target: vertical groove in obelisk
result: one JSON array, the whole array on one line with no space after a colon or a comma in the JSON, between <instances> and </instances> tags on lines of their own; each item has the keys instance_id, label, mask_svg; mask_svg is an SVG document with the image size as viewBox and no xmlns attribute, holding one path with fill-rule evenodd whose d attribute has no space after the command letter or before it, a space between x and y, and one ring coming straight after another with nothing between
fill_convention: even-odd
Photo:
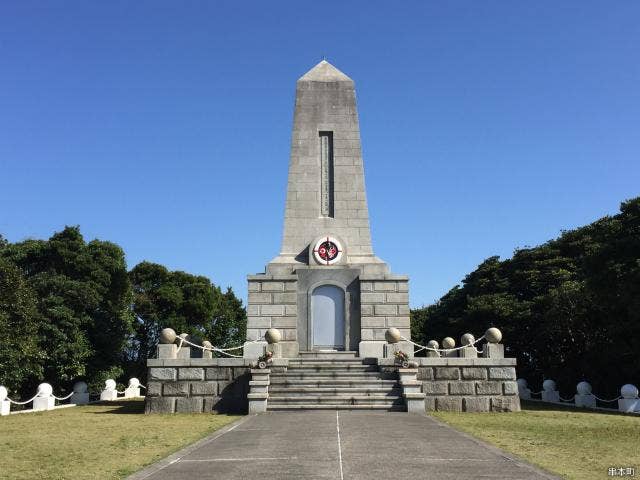
<instances>
[{"instance_id":1,"label":"vertical groove in obelisk","mask_svg":"<svg viewBox=\"0 0 640 480\"><path fill-rule=\"evenodd\" d=\"M334 217L334 204L333 177L334 173L333 162L333 136L332 132L320 132L320 147L321 153L320 157L321 167L321 215L324 217Z\"/></svg>"}]
</instances>

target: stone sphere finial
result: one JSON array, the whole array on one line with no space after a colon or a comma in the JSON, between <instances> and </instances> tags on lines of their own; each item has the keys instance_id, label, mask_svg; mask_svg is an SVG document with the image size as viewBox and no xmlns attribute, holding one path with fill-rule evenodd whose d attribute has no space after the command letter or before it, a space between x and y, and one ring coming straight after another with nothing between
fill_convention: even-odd
<instances>
[{"instance_id":1,"label":"stone sphere finial","mask_svg":"<svg viewBox=\"0 0 640 480\"><path fill-rule=\"evenodd\" d=\"M161 344L170 344L174 343L177 337L175 330L171 328L165 328L161 331L159 340Z\"/></svg>"},{"instance_id":2,"label":"stone sphere finial","mask_svg":"<svg viewBox=\"0 0 640 480\"><path fill-rule=\"evenodd\" d=\"M265 340L270 344L276 344L280 342L282 338L282 334L281 333L278 329L274 328L269 328L265 333Z\"/></svg>"},{"instance_id":3,"label":"stone sphere finial","mask_svg":"<svg viewBox=\"0 0 640 480\"><path fill-rule=\"evenodd\" d=\"M442 341L442 348L445 349L450 349L455 348L455 340L451 337L445 337Z\"/></svg>"},{"instance_id":4,"label":"stone sphere finial","mask_svg":"<svg viewBox=\"0 0 640 480\"><path fill-rule=\"evenodd\" d=\"M491 327L485 332L485 336L486 340L490 343L499 343L502 339L502 333L499 329L495 327Z\"/></svg>"},{"instance_id":5,"label":"stone sphere finial","mask_svg":"<svg viewBox=\"0 0 640 480\"><path fill-rule=\"evenodd\" d=\"M464 333L461 337L460 341L462 346L473 345L475 342L475 338L473 334L469 333Z\"/></svg>"},{"instance_id":6,"label":"stone sphere finial","mask_svg":"<svg viewBox=\"0 0 640 480\"><path fill-rule=\"evenodd\" d=\"M592 387L589 382L583 381L582 381L577 384L576 388L576 392L580 395L588 395L592 393Z\"/></svg>"},{"instance_id":7,"label":"stone sphere finial","mask_svg":"<svg viewBox=\"0 0 640 480\"><path fill-rule=\"evenodd\" d=\"M105 390L112 391L112 390L116 390L116 384L115 380L111 379L107 379L105 382Z\"/></svg>"},{"instance_id":8,"label":"stone sphere finial","mask_svg":"<svg viewBox=\"0 0 640 480\"><path fill-rule=\"evenodd\" d=\"M390 327L392 328L387 329L385 333L385 338L388 343L393 344L398 343L401 339L402 336L400 331L396 328L394 327Z\"/></svg>"},{"instance_id":9,"label":"stone sphere finial","mask_svg":"<svg viewBox=\"0 0 640 480\"><path fill-rule=\"evenodd\" d=\"M205 339L202 343L202 345L205 349L210 350L212 350L213 345L212 344L210 341L206 340Z\"/></svg>"},{"instance_id":10,"label":"stone sphere finial","mask_svg":"<svg viewBox=\"0 0 640 480\"><path fill-rule=\"evenodd\" d=\"M528 385L527 380L522 378L518 378L517 381L516 380L518 386L523 389L528 387Z\"/></svg>"},{"instance_id":11,"label":"stone sphere finial","mask_svg":"<svg viewBox=\"0 0 640 480\"><path fill-rule=\"evenodd\" d=\"M439 343L435 340L431 340L429 341L428 341L426 346L432 349L439 349Z\"/></svg>"},{"instance_id":12,"label":"stone sphere finial","mask_svg":"<svg viewBox=\"0 0 640 480\"><path fill-rule=\"evenodd\" d=\"M51 385L47 383L42 383L38 385L37 390L37 396L40 397L49 397L53 394L53 389Z\"/></svg>"},{"instance_id":13,"label":"stone sphere finial","mask_svg":"<svg viewBox=\"0 0 640 480\"><path fill-rule=\"evenodd\" d=\"M88 390L88 386L86 382L82 381L77 381L73 386L73 392L76 393L86 393Z\"/></svg>"},{"instance_id":14,"label":"stone sphere finial","mask_svg":"<svg viewBox=\"0 0 640 480\"><path fill-rule=\"evenodd\" d=\"M556 389L556 383L553 379L548 379L543 381L543 390L547 392L555 391Z\"/></svg>"},{"instance_id":15,"label":"stone sphere finial","mask_svg":"<svg viewBox=\"0 0 640 480\"><path fill-rule=\"evenodd\" d=\"M128 386L130 388L136 388L140 387L140 383L139 379L133 377L129 379Z\"/></svg>"},{"instance_id":16,"label":"stone sphere finial","mask_svg":"<svg viewBox=\"0 0 640 480\"><path fill-rule=\"evenodd\" d=\"M621 387L621 388L620 392L622 397L626 399L633 399L638 398L639 393L638 389L635 385L631 384L626 384Z\"/></svg>"},{"instance_id":17,"label":"stone sphere finial","mask_svg":"<svg viewBox=\"0 0 640 480\"><path fill-rule=\"evenodd\" d=\"M7 396L8 396L8 392L5 386L0 386L0 402L6 400Z\"/></svg>"}]
</instances>

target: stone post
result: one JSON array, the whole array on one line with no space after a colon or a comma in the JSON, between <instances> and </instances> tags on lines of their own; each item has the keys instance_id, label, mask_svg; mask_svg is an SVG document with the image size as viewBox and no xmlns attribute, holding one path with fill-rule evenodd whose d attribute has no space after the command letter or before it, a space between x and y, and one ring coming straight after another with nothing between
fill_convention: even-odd
<instances>
[{"instance_id":1,"label":"stone post","mask_svg":"<svg viewBox=\"0 0 640 480\"><path fill-rule=\"evenodd\" d=\"M38 411L51 410L55 408L55 399L52 394L53 393L52 386L47 383L43 383L38 386L37 391L37 395L33 402L33 410Z\"/></svg>"},{"instance_id":2,"label":"stone post","mask_svg":"<svg viewBox=\"0 0 640 480\"><path fill-rule=\"evenodd\" d=\"M531 391L528 387L527 381L525 379L519 378L518 380L517 378L517 383L519 396L520 398L526 400L530 400L531 398Z\"/></svg>"},{"instance_id":3,"label":"stone post","mask_svg":"<svg viewBox=\"0 0 640 480\"><path fill-rule=\"evenodd\" d=\"M109 379L105 381L105 389L101 392L100 399L102 401L106 401L117 400L117 396L116 383L114 379Z\"/></svg>"},{"instance_id":4,"label":"stone post","mask_svg":"<svg viewBox=\"0 0 640 480\"><path fill-rule=\"evenodd\" d=\"M263 413L267 411L268 391L268 387L270 383L269 379L270 373L270 369L251 369L250 392L248 395L249 405L249 414Z\"/></svg>"},{"instance_id":5,"label":"stone post","mask_svg":"<svg viewBox=\"0 0 640 480\"><path fill-rule=\"evenodd\" d=\"M638 398L638 388L631 384L625 384L620 390L622 398L618 400L619 411L629 413L636 412L640 412L640 398Z\"/></svg>"},{"instance_id":6,"label":"stone post","mask_svg":"<svg viewBox=\"0 0 640 480\"><path fill-rule=\"evenodd\" d=\"M470 333L466 333L460 338L461 346L467 346L459 351L459 356L463 358L477 358L478 354L474 344L475 340L474 336Z\"/></svg>"},{"instance_id":7,"label":"stone post","mask_svg":"<svg viewBox=\"0 0 640 480\"><path fill-rule=\"evenodd\" d=\"M560 402L560 398L559 393L556 389L556 382L550 379L548 379L543 382L543 390L541 396L542 401L556 403Z\"/></svg>"},{"instance_id":8,"label":"stone post","mask_svg":"<svg viewBox=\"0 0 640 480\"><path fill-rule=\"evenodd\" d=\"M180 341L180 339L191 341L190 340L189 334L181 333L177 340L178 345L177 356L176 358L183 359L191 359L191 347L185 343Z\"/></svg>"},{"instance_id":9,"label":"stone post","mask_svg":"<svg viewBox=\"0 0 640 480\"><path fill-rule=\"evenodd\" d=\"M9 400L7 400L8 391L7 390L4 386L0 386L0 416L10 415L10 404Z\"/></svg>"},{"instance_id":10,"label":"stone post","mask_svg":"<svg viewBox=\"0 0 640 480\"><path fill-rule=\"evenodd\" d=\"M455 340L451 337L445 337L442 341L442 349L448 350L456 347ZM458 351L452 350L454 351L447 351L440 353L444 357L448 357L453 358L458 356Z\"/></svg>"},{"instance_id":11,"label":"stone post","mask_svg":"<svg viewBox=\"0 0 640 480\"><path fill-rule=\"evenodd\" d=\"M204 340L206 341L203 341L203 347L206 347L205 348L202 353L202 358L208 359L212 359L213 357L212 344L208 340Z\"/></svg>"},{"instance_id":12,"label":"stone post","mask_svg":"<svg viewBox=\"0 0 640 480\"><path fill-rule=\"evenodd\" d=\"M426 357L431 358L439 358L440 356L440 352L431 350L426 350ZM439 343L435 340L429 340L431 341L427 342L427 347L434 349L439 349Z\"/></svg>"},{"instance_id":13,"label":"stone post","mask_svg":"<svg viewBox=\"0 0 640 480\"><path fill-rule=\"evenodd\" d=\"M140 397L140 383L138 379L134 377L129 380L128 387L125 389L124 398L133 398Z\"/></svg>"},{"instance_id":14,"label":"stone post","mask_svg":"<svg viewBox=\"0 0 640 480\"><path fill-rule=\"evenodd\" d=\"M400 382L402 388L406 406L409 413L425 414L425 395L422 391L422 382L417 380L418 368L399 368L398 371Z\"/></svg>"},{"instance_id":15,"label":"stone post","mask_svg":"<svg viewBox=\"0 0 640 480\"><path fill-rule=\"evenodd\" d=\"M494 327L488 329L485 333L485 338L487 341L482 352L484 358L504 358L504 345L499 342L502 340L502 334L500 330Z\"/></svg>"},{"instance_id":16,"label":"stone post","mask_svg":"<svg viewBox=\"0 0 640 480\"><path fill-rule=\"evenodd\" d=\"M78 405L89 404L89 398L88 387L86 383L82 381L75 383L73 387L73 393L70 400L70 403Z\"/></svg>"},{"instance_id":17,"label":"stone post","mask_svg":"<svg viewBox=\"0 0 640 480\"><path fill-rule=\"evenodd\" d=\"M596 397L592 393L592 387L587 381L583 381L578 383L576 387L575 404L578 407L596 408Z\"/></svg>"},{"instance_id":18,"label":"stone post","mask_svg":"<svg viewBox=\"0 0 640 480\"><path fill-rule=\"evenodd\" d=\"M173 359L177 358L177 345L174 343L177 337L175 331L170 328L166 328L161 331L159 340L160 342L157 347L157 359Z\"/></svg>"}]
</instances>

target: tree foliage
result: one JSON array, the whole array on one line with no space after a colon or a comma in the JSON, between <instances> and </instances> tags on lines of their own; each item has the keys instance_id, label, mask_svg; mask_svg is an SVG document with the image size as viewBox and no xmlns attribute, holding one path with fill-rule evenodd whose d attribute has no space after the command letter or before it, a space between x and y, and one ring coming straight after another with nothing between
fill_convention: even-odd
<instances>
[{"instance_id":1,"label":"tree foliage","mask_svg":"<svg viewBox=\"0 0 640 480\"><path fill-rule=\"evenodd\" d=\"M576 383L584 379L592 383L594 391L614 396L621 384L640 382L640 363L637 359L640 343L640 197L623 203L619 214L605 217L589 225L563 233L560 237L537 247L517 250L512 258L502 261L497 257L489 257L464 279L461 286L455 286L434 305L412 311L412 334L421 341L472 332L478 335L491 326L498 326L503 332L508 353L517 357L519 374L538 388L543 378L552 378L558 382L563 391L574 391Z\"/></svg>"},{"instance_id":2,"label":"tree foliage","mask_svg":"<svg viewBox=\"0 0 640 480\"><path fill-rule=\"evenodd\" d=\"M80 378L84 378L92 385L100 384L106 377L116 377L122 373L123 354L133 317L130 311L131 293L123 250L113 243L96 240L86 243L83 238L78 227L66 227L63 231L56 233L48 240L31 240L5 245L0 252L0 257L18 267L36 298L36 312L33 317L37 323L38 346L42 354L42 379L57 387L64 386Z\"/></svg>"},{"instance_id":3,"label":"tree foliage","mask_svg":"<svg viewBox=\"0 0 640 480\"><path fill-rule=\"evenodd\" d=\"M38 347L38 329L36 297L17 267L0 257L0 384L8 388L10 392L20 391L24 386L24 380L39 378L42 374L43 357Z\"/></svg>"},{"instance_id":4,"label":"tree foliage","mask_svg":"<svg viewBox=\"0 0 640 480\"><path fill-rule=\"evenodd\" d=\"M137 320L134 325L135 333L130 343L129 356L133 371L142 378L146 377L145 360L154 355L160 332L163 328L170 327L180 333L185 333L211 341L213 345L220 347L235 346L244 343L246 332L246 313L241 302L230 288L224 293L207 278L190 274L180 271L170 271L162 265L148 262L142 262L133 268L129 274L134 294L133 307Z\"/></svg>"}]
</instances>

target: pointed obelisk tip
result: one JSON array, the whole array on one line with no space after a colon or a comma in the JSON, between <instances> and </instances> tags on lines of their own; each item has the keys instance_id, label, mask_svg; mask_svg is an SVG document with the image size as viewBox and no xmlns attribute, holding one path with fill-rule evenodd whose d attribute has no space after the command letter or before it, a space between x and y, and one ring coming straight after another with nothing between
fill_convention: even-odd
<instances>
[{"instance_id":1,"label":"pointed obelisk tip","mask_svg":"<svg viewBox=\"0 0 640 480\"><path fill-rule=\"evenodd\" d=\"M350 78L327 61L324 59L301 77L299 78L298 82L353 82Z\"/></svg>"}]
</instances>

